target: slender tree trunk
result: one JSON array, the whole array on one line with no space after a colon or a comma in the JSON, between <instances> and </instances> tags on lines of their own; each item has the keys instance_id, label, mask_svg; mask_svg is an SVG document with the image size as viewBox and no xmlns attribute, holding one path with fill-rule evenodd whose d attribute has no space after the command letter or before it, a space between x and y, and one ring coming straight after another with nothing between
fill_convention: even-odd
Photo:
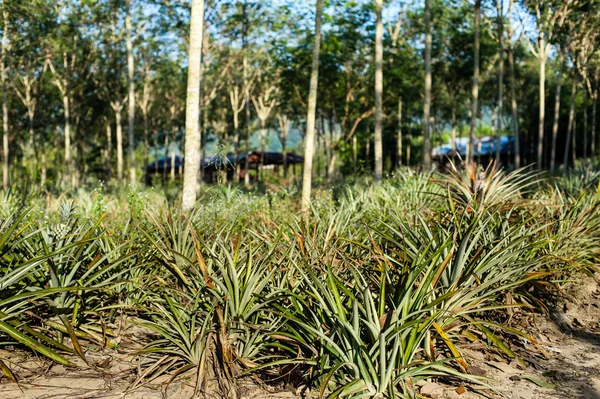
<instances>
[{"instance_id":1,"label":"slender tree trunk","mask_svg":"<svg viewBox=\"0 0 600 399\"><path fill-rule=\"evenodd\" d=\"M560 115L560 104L561 90L562 78L564 63L564 55L561 51L559 58L560 65L558 74L556 92L555 99L554 114L554 118L552 134L552 142L550 164L550 173L554 173L556 158L556 149L559 123Z\"/></svg>"},{"instance_id":2,"label":"slender tree trunk","mask_svg":"<svg viewBox=\"0 0 600 399\"><path fill-rule=\"evenodd\" d=\"M539 120L538 133L537 156L537 165L540 170L543 168L543 152L544 132L545 110L545 74L546 54L540 54L539 88ZM540 39L540 52L543 52L545 47L543 36Z\"/></svg>"},{"instance_id":3,"label":"slender tree trunk","mask_svg":"<svg viewBox=\"0 0 600 399\"><path fill-rule=\"evenodd\" d=\"M592 144L591 148L592 164L594 164L594 158L596 150L597 136L597 106L598 92L598 88L596 88L596 92L593 99L592 120ZM599 162L600 164L600 159Z\"/></svg>"},{"instance_id":4,"label":"slender tree trunk","mask_svg":"<svg viewBox=\"0 0 600 399\"><path fill-rule=\"evenodd\" d=\"M201 141L199 129L200 96L201 76L201 63L203 39L204 9L204 0L192 0L192 7L190 42L188 62L188 73L186 106L185 162L182 202L182 209L186 211L190 210L195 205L198 186L198 176L200 165L200 151Z\"/></svg>"},{"instance_id":5,"label":"slender tree trunk","mask_svg":"<svg viewBox=\"0 0 600 399\"><path fill-rule=\"evenodd\" d=\"M409 131L407 137L406 156L406 165L409 166L411 165L411 159L412 139L412 133L409 125Z\"/></svg>"},{"instance_id":6,"label":"slender tree trunk","mask_svg":"<svg viewBox=\"0 0 600 399\"><path fill-rule=\"evenodd\" d=\"M587 91L584 86L583 113L583 143L584 141L583 148L583 157L586 162L587 160L588 137L588 95Z\"/></svg>"},{"instance_id":7,"label":"slender tree trunk","mask_svg":"<svg viewBox=\"0 0 600 399\"><path fill-rule=\"evenodd\" d=\"M371 141L371 137L369 134L366 138L365 153L365 161L367 169L371 170L370 161L370 155Z\"/></svg>"},{"instance_id":8,"label":"slender tree trunk","mask_svg":"<svg viewBox=\"0 0 600 399\"><path fill-rule=\"evenodd\" d=\"M574 166L577 158L576 151L576 146L577 126L577 120L576 109L573 123L572 136L572 159Z\"/></svg>"},{"instance_id":9,"label":"slender tree trunk","mask_svg":"<svg viewBox=\"0 0 600 399\"><path fill-rule=\"evenodd\" d=\"M397 166L399 169L402 165L402 138L402 115L403 101L402 97L399 98L398 107L398 121L397 144Z\"/></svg>"},{"instance_id":10,"label":"slender tree trunk","mask_svg":"<svg viewBox=\"0 0 600 399\"><path fill-rule=\"evenodd\" d=\"M315 140L315 124L317 96L318 82L321 27L323 0L317 0L316 9L316 15L314 41L312 59L312 70L311 74L307 115L307 124L305 137L304 160L301 207L301 211L306 214L309 209L311 201L312 168Z\"/></svg>"},{"instance_id":11,"label":"slender tree trunk","mask_svg":"<svg viewBox=\"0 0 600 399\"><path fill-rule=\"evenodd\" d=\"M173 182L175 181L176 167L176 157L175 150L171 150L173 151L170 151L170 166L171 164L170 173L170 181ZM177 126L173 124L172 129L172 144L175 144L177 141L176 137L177 133Z\"/></svg>"},{"instance_id":12,"label":"slender tree trunk","mask_svg":"<svg viewBox=\"0 0 600 399\"><path fill-rule=\"evenodd\" d=\"M569 149L572 140L572 136L574 128L575 106L575 101L577 80L575 76L573 76L572 88L571 93L571 100L570 105L568 127L568 131L565 146L563 163L563 167L566 172L568 167Z\"/></svg>"},{"instance_id":13,"label":"slender tree trunk","mask_svg":"<svg viewBox=\"0 0 600 399\"><path fill-rule=\"evenodd\" d=\"M479 67L480 59L480 30L481 8L481 0L475 0L475 22L474 55L474 69L472 89L472 100L471 121L469 139L467 150L467 164L473 160L473 155L475 135L477 124L479 88L479 79L480 71Z\"/></svg>"},{"instance_id":14,"label":"slender tree trunk","mask_svg":"<svg viewBox=\"0 0 600 399\"><path fill-rule=\"evenodd\" d=\"M134 76L134 65L133 50L132 35L131 12L131 7L130 0L126 0L126 21L125 19L127 35L126 41L128 68L128 81L129 87L128 102L129 108L128 119L128 123L129 156L130 160L129 164L130 184L133 186L136 182L135 153L134 128L135 112L135 99Z\"/></svg>"},{"instance_id":15,"label":"slender tree trunk","mask_svg":"<svg viewBox=\"0 0 600 399\"><path fill-rule=\"evenodd\" d=\"M237 104L233 106L234 137L233 142L234 140L234 148L236 164L235 172L234 177L234 182L237 183L239 182L239 178L241 167L239 160L240 156L239 145L239 114L235 108Z\"/></svg>"},{"instance_id":16,"label":"slender tree trunk","mask_svg":"<svg viewBox=\"0 0 600 399\"><path fill-rule=\"evenodd\" d=\"M143 117L144 140L144 167L148 165L149 161L149 134L148 117L147 112L144 112Z\"/></svg>"},{"instance_id":17,"label":"slender tree trunk","mask_svg":"<svg viewBox=\"0 0 600 399\"><path fill-rule=\"evenodd\" d=\"M121 111L121 107L119 109L115 111L116 130L117 162L117 178L120 184L123 178L123 139L122 134Z\"/></svg>"},{"instance_id":18,"label":"slender tree trunk","mask_svg":"<svg viewBox=\"0 0 600 399\"><path fill-rule=\"evenodd\" d=\"M383 57L383 27L382 14L383 0L376 0L376 31L375 54L375 129L374 133L375 149L375 179L378 183L382 180L383 172L383 143L382 138L383 102L382 98L383 92L383 73L382 69Z\"/></svg>"},{"instance_id":19,"label":"slender tree trunk","mask_svg":"<svg viewBox=\"0 0 600 399\"><path fill-rule=\"evenodd\" d=\"M335 167L337 159L337 151L334 147L330 147L330 154L328 166L328 170L327 177L328 175L328 180L331 184L335 179Z\"/></svg>"},{"instance_id":20,"label":"slender tree trunk","mask_svg":"<svg viewBox=\"0 0 600 399\"><path fill-rule=\"evenodd\" d=\"M41 174L40 187L43 189L45 185L47 177L47 169L46 150L46 146L44 142L42 142L41 145Z\"/></svg>"},{"instance_id":21,"label":"slender tree trunk","mask_svg":"<svg viewBox=\"0 0 600 399\"><path fill-rule=\"evenodd\" d=\"M244 52L243 67L244 90L245 102L245 112L246 116L245 137L246 150L245 165L245 171L244 182L246 187L249 187L250 182L249 165L250 143L250 124L251 120L250 113L250 98L248 80L248 65L247 56Z\"/></svg>"},{"instance_id":22,"label":"slender tree trunk","mask_svg":"<svg viewBox=\"0 0 600 399\"><path fill-rule=\"evenodd\" d=\"M34 145L34 133L33 122L34 116L32 112L28 112L29 116L28 125L29 123L28 134L29 134L27 148L27 156L29 159L29 168L30 176L33 182L35 178L35 168L34 157L37 155L33 149Z\"/></svg>"},{"instance_id":23,"label":"slender tree trunk","mask_svg":"<svg viewBox=\"0 0 600 399\"><path fill-rule=\"evenodd\" d=\"M452 162L455 162L456 156L456 135L457 115L456 117L457 109L457 103L455 98L453 98L452 108L451 113L452 113L451 118L452 118L451 137L451 156Z\"/></svg>"},{"instance_id":24,"label":"slender tree trunk","mask_svg":"<svg viewBox=\"0 0 600 399\"><path fill-rule=\"evenodd\" d=\"M282 136L282 146L283 152L282 150L283 156L283 172L284 178L287 178L288 170L287 172L288 167L287 152L286 153L287 137L287 133Z\"/></svg>"},{"instance_id":25,"label":"slender tree trunk","mask_svg":"<svg viewBox=\"0 0 600 399\"><path fill-rule=\"evenodd\" d=\"M520 150L520 143L519 128L518 111L516 95L516 83L514 63L514 59L513 54L512 47L509 47L508 58L509 65L511 77L511 106L512 114L513 132L515 141L514 145L515 151L515 167L519 169L521 165Z\"/></svg>"},{"instance_id":26,"label":"slender tree trunk","mask_svg":"<svg viewBox=\"0 0 600 399\"><path fill-rule=\"evenodd\" d=\"M496 142L496 152L495 156L497 166L500 162L502 127L503 103L504 75L504 37L503 14L503 0L497 0L498 16L498 27L499 52L498 69L498 104Z\"/></svg>"},{"instance_id":27,"label":"slender tree trunk","mask_svg":"<svg viewBox=\"0 0 600 399\"><path fill-rule=\"evenodd\" d=\"M425 85L424 102L423 135L424 139L423 152L423 164L426 169L431 169L431 133L430 125L431 91L432 80L431 73L431 58L432 44L431 19L430 0L425 0L425 28L426 32L425 43Z\"/></svg>"},{"instance_id":28,"label":"slender tree trunk","mask_svg":"<svg viewBox=\"0 0 600 399\"><path fill-rule=\"evenodd\" d=\"M264 173L265 148L264 144L265 134L265 121L262 119L260 119L261 130L260 131L260 150L261 154L260 161L259 180L260 181L262 181L264 177L263 173Z\"/></svg>"},{"instance_id":29,"label":"slender tree trunk","mask_svg":"<svg viewBox=\"0 0 600 399\"><path fill-rule=\"evenodd\" d=\"M357 150L357 138L355 134L352 139L353 140L352 144L353 152L353 169L354 181L356 181L357 175L357 161L358 163L357 155L358 157Z\"/></svg>"},{"instance_id":30,"label":"slender tree trunk","mask_svg":"<svg viewBox=\"0 0 600 399\"><path fill-rule=\"evenodd\" d=\"M112 176L112 131L110 121L108 117L106 120L106 136L107 144L106 155L105 166L108 179Z\"/></svg>"},{"instance_id":31,"label":"slender tree trunk","mask_svg":"<svg viewBox=\"0 0 600 399\"><path fill-rule=\"evenodd\" d=\"M70 97L68 94L66 86L66 79L63 83L65 88L65 92L62 97L63 101L64 115L65 120L64 122L65 150L65 164L64 166L67 172L67 175L74 173L73 168L71 157L71 149L70 116Z\"/></svg>"},{"instance_id":32,"label":"slender tree trunk","mask_svg":"<svg viewBox=\"0 0 600 399\"><path fill-rule=\"evenodd\" d=\"M2 155L3 171L3 189L8 190L9 178L8 162L9 156L9 141L8 118L7 93L6 80L7 74L6 55L8 44L8 13L5 7L3 9L3 33L0 71L1 75L2 90L3 102L2 106L3 112L3 151Z\"/></svg>"},{"instance_id":33,"label":"slender tree trunk","mask_svg":"<svg viewBox=\"0 0 600 399\"><path fill-rule=\"evenodd\" d=\"M167 179L167 167L169 159L169 134L165 132L164 143L164 151L165 153L163 167L163 171L162 176L163 184L165 184Z\"/></svg>"}]
</instances>

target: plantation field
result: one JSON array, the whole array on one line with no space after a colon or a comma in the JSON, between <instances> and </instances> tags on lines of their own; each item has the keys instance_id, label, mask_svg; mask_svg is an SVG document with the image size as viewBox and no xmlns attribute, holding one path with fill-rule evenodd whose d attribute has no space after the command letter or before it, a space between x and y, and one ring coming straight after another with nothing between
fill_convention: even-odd
<instances>
[{"instance_id":1,"label":"plantation field","mask_svg":"<svg viewBox=\"0 0 600 399\"><path fill-rule=\"evenodd\" d=\"M124 191L100 186L59 195L22 193L16 188L4 195L0 208L0 397L5 398L187 398L192 396L263 398L326 397L469 398L600 398L600 294L597 267L600 256L600 174L581 167L562 177L548 177L526 169L510 173L472 168L448 174L426 173L405 169L378 185L365 180L316 189L310 214L300 215L297 186L266 185L249 192L234 186L205 187L195 210L182 214L172 194L150 189Z\"/></svg>"}]
</instances>

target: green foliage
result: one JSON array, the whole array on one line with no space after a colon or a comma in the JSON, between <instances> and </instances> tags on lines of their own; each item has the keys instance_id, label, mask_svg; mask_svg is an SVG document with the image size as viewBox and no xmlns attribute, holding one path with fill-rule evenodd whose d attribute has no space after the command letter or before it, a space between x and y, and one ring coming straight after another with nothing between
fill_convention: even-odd
<instances>
[{"instance_id":1,"label":"green foliage","mask_svg":"<svg viewBox=\"0 0 600 399\"><path fill-rule=\"evenodd\" d=\"M224 395L234 396L237 379L251 373L268 380L274 375L317 389L323 397L414 397L418 380L447 377L485 384L486 380L469 374L469 366L461 353L464 338L482 339L499 353L512 358L518 353L510 336L521 336L536 344L535 338L510 325L510 314L545 305L539 289L579 270L589 270L600 257L597 176L589 170L550 180L526 170L509 173L473 167L447 175L402 169L380 185L371 185L368 179L329 190L317 190L309 220L296 216L298 192L269 185L267 193L246 192L236 186L218 185L205 192L193 213L182 215L154 191L106 190L103 186L91 193L79 192L75 199L62 198L43 202L29 195L29 209L19 209L16 192L6 196L0 234L0 342L36 352L57 363L70 364L75 354L85 359L91 345L117 346L119 324L126 320L137 323L150 334L141 351L149 358L134 382L134 387L168 374L170 379L192 377L198 391L206 390L209 379L216 378ZM17 379L5 363L0 368L8 378Z\"/></svg>"}]
</instances>

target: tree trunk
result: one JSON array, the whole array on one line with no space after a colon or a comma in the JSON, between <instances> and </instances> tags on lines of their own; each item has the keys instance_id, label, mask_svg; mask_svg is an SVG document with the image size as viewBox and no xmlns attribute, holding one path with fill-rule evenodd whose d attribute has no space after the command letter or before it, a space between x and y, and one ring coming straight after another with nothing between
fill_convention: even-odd
<instances>
[{"instance_id":1,"label":"tree trunk","mask_svg":"<svg viewBox=\"0 0 600 399\"><path fill-rule=\"evenodd\" d=\"M374 132L375 156L375 178L376 182L381 182L383 173L383 149L382 136L383 102L382 98L383 88L383 74L382 70L383 56L383 27L382 14L383 0L376 0L376 15L377 13L375 52L375 128Z\"/></svg>"},{"instance_id":2,"label":"tree trunk","mask_svg":"<svg viewBox=\"0 0 600 399\"><path fill-rule=\"evenodd\" d=\"M572 160L574 165L575 165L576 157L576 143L577 123L577 118L576 111L575 109L574 121L573 119L572 138L572 147L571 145L572 153Z\"/></svg>"},{"instance_id":3,"label":"tree trunk","mask_svg":"<svg viewBox=\"0 0 600 399\"><path fill-rule=\"evenodd\" d=\"M232 103L233 107L233 111L234 133L234 148L236 164L235 172L234 177L234 182L237 183L239 182L239 178L241 167L239 163L240 154L239 147L239 114L236 108L237 104L233 105Z\"/></svg>"},{"instance_id":4,"label":"tree trunk","mask_svg":"<svg viewBox=\"0 0 600 399\"><path fill-rule=\"evenodd\" d=\"M508 55L508 59L511 77L511 107L512 113L513 131L515 143L514 142L515 154L515 167L520 168L521 161L520 154L520 143L519 130L518 111L516 95L516 83L514 61L512 47L509 47Z\"/></svg>"},{"instance_id":5,"label":"tree trunk","mask_svg":"<svg viewBox=\"0 0 600 399\"><path fill-rule=\"evenodd\" d=\"M430 125L431 91L432 80L431 73L431 56L432 46L431 19L430 0L425 0L425 28L426 32L425 43L425 87L424 100L423 135L424 139L423 150L423 164L426 169L431 169L431 136Z\"/></svg>"},{"instance_id":6,"label":"tree trunk","mask_svg":"<svg viewBox=\"0 0 600 399\"><path fill-rule=\"evenodd\" d=\"M7 76L6 55L8 44L8 13L5 7L3 9L3 33L0 71L1 77L3 102L2 106L3 112L3 150L2 154L3 172L3 188L5 191L8 189L9 179L8 163L9 153L9 146L8 115L6 78Z\"/></svg>"},{"instance_id":7,"label":"tree trunk","mask_svg":"<svg viewBox=\"0 0 600 399\"><path fill-rule=\"evenodd\" d=\"M575 76L573 76L573 81L572 86L570 108L569 113L568 130L564 153L563 163L563 167L566 172L568 167L569 149L572 139L571 137L573 133L574 120L575 114L575 103L576 89L577 81Z\"/></svg>"},{"instance_id":8,"label":"tree trunk","mask_svg":"<svg viewBox=\"0 0 600 399\"><path fill-rule=\"evenodd\" d=\"M43 189L44 188L47 176L47 170L46 151L46 147L44 143L42 141L41 148L41 176L40 187Z\"/></svg>"},{"instance_id":9,"label":"tree trunk","mask_svg":"<svg viewBox=\"0 0 600 399\"><path fill-rule=\"evenodd\" d=\"M116 129L116 133L117 159L117 178L120 184L123 178L123 140L122 133L121 112L121 108L117 109L119 110L115 110Z\"/></svg>"},{"instance_id":10,"label":"tree trunk","mask_svg":"<svg viewBox=\"0 0 600 399\"><path fill-rule=\"evenodd\" d=\"M357 154L357 138L355 134L352 139L353 139L353 169L354 181L356 181L357 175L357 161L358 163Z\"/></svg>"},{"instance_id":11,"label":"tree trunk","mask_svg":"<svg viewBox=\"0 0 600 399\"><path fill-rule=\"evenodd\" d=\"M68 175L73 173L72 163L71 158L71 153L70 114L70 96L66 93L68 93L66 87L67 82L64 80L65 93L62 97L63 101L64 115L65 120L64 122L65 150L64 148L65 154L65 165L64 165Z\"/></svg>"},{"instance_id":12,"label":"tree trunk","mask_svg":"<svg viewBox=\"0 0 600 399\"><path fill-rule=\"evenodd\" d=\"M195 205L198 186L198 174L200 166L200 137L199 126L201 71L201 63L203 39L204 9L204 0L192 0L192 8L190 42L188 62L188 73L186 106L185 162L182 202L182 209L186 211L190 210Z\"/></svg>"},{"instance_id":13,"label":"tree trunk","mask_svg":"<svg viewBox=\"0 0 600 399\"><path fill-rule=\"evenodd\" d=\"M398 122L397 145L397 160L396 164L399 169L402 165L402 115L403 101L402 97L399 98L398 109Z\"/></svg>"},{"instance_id":14,"label":"tree trunk","mask_svg":"<svg viewBox=\"0 0 600 399\"><path fill-rule=\"evenodd\" d=\"M503 102L504 66L504 49L503 5L503 0L497 0L498 16L498 31L499 49L498 72L498 104L496 142L496 152L495 156L497 165L500 165L500 157L502 129Z\"/></svg>"},{"instance_id":15,"label":"tree trunk","mask_svg":"<svg viewBox=\"0 0 600 399\"><path fill-rule=\"evenodd\" d=\"M169 160L169 134L165 132L164 143L164 151L165 153L164 158L163 169L162 178L163 184L165 184L167 179L167 163Z\"/></svg>"},{"instance_id":16,"label":"tree trunk","mask_svg":"<svg viewBox=\"0 0 600 399\"><path fill-rule=\"evenodd\" d=\"M149 134L148 117L147 112L144 112L143 117L144 140L144 167L148 166L149 160Z\"/></svg>"},{"instance_id":17,"label":"tree trunk","mask_svg":"<svg viewBox=\"0 0 600 399\"><path fill-rule=\"evenodd\" d=\"M553 173L555 168L556 154L556 149L558 132L558 128L560 115L560 104L561 90L562 78L564 63L564 54L561 52L559 56L559 63L560 65L558 74L556 92L555 99L554 114L554 118L552 134L552 142L550 164L550 173Z\"/></svg>"},{"instance_id":18,"label":"tree trunk","mask_svg":"<svg viewBox=\"0 0 600 399\"><path fill-rule=\"evenodd\" d=\"M175 181L176 167L176 157L175 150L171 150L173 151L170 151L170 181L173 182ZM172 144L175 144L177 141L176 137L177 131L178 130L175 124L172 127Z\"/></svg>"},{"instance_id":19,"label":"tree trunk","mask_svg":"<svg viewBox=\"0 0 600 399\"><path fill-rule=\"evenodd\" d=\"M335 148L334 147L330 147L330 155L328 165L328 170L327 172L328 180L331 184L335 179L335 167L337 159L337 152Z\"/></svg>"},{"instance_id":20,"label":"tree trunk","mask_svg":"<svg viewBox=\"0 0 600 399\"><path fill-rule=\"evenodd\" d=\"M584 161L588 162L587 161L588 136L588 93L584 86L583 113L583 143L584 141L583 148L583 155Z\"/></svg>"},{"instance_id":21,"label":"tree trunk","mask_svg":"<svg viewBox=\"0 0 600 399\"><path fill-rule=\"evenodd\" d=\"M106 154L105 167L108 179L112 176L112 131L110 121L107 117L106 122L106 135L107 145Z\"/></svg>"},{"instance_id":22,"label":"tree trunk","mask_svg":"<svg viewBox=\"0 0 600 399\"><path fill-rule=\"evenodd\" d=\"M472 89L472 100L471 121L469 137L469 141L467 149L467 164L473 160L475 134L477 126L478 107L479 87L479 78L480 72L479 68L480 58L480 36L481 0L475 0L475 17L474 60L474 69Z\"/></svg>"},{"instance_id":23,"label":"tree trunk","mask_svg":"<svg viewBox=\"0 0 600 399\"><path fill-rule=\"evenodd\" d=\"M245 104L246 124L245 128L246 132L245 137L246 150L245 165L244 185L248 188L250 183L249 164L250 140L250 100L248 80L248 65L247 56L244 51L243 68L244 92L245 100Z\"/></svg>"},{"instance_id":24,"label":"tree trunk","mask_svg":"<svg viewBox=\"0 0 600 399\"><path fill-rule=\"evenodd\" d=\"M135 109L134 68L133 49L132 36L131 11L130 0L126 0L126 29L127 33L126 42L128 69L128 81L129 85L128 104L129 106L128 123L129 156L130 160L129 165L130 183L133 187L136 182L135 153L134 131Z\"/></svg>"},{"instance_id":25,"label":"tree trunk","mask_svg":"<svg viewBox=\"0 0 600 399\"><path fill-rule=\"evenodd\" d=\"M263 173L264 173L265 148L264 144L265 134L265 121L262 119L260 119L261 130L260 131L260 150L261 154L260 161L259 180L260 181L262 181L264 177Z\"/></svg>"},{"instance_id":26,"label":"tree trunk","mask_svg":"<svg viewBox=\"0 0 600 399\"><path fill-rule=\"evenodd\" d=\"M452 162L455 162L456 156L456 133L457 115L456 117L457 109L457 104L456 99L453 98L452 108L451 113L452 122L451 131L451 156Z\"/></svg>"},{"instance_id":27,"label":"tree trunk","mask_svg":"<svg viewBox=\"0 0 600 399\"><path fill-rule=\"evenodd\" d=\"M546 58L545 54L540 54L539 88L539 120L538 133L537 156L537 165L540 170L543 168L543 151L544 131L545 109L545 70ZM543 49L545 46L543 37L540 37L540 49ZM540 50L541 53L543 50Z\"/></svg>"},{"instance_id":28,"label":"tree trunk","mask_svg":"<svg viewBox=\"0 0 600 399\"><path fill-rule=\"evenodd\" d=\"M594 163L594 158L596 149L597 137L597 109L598 89L598 85L597 85L593 96L592 121L592 127L591 125L592 133L592 143L591 148L592 166ZM600 164L600 159L599 162Z\"/></svg>"},{"instance_id":29,"label":"tree trunk","mask_svg":"<svg viewBox=\"0 0 600 399\"><path fill-rule=\"evenodd\" d=\"M304 161L301 206L301 211L306 214L309 209L311 201L312 168L315 140L315 123L318 82L321 27L323 0L317 0L314 41L312 59L312 68L308 101L307 122L305 137Z\"/></svg>"}]
</instances>

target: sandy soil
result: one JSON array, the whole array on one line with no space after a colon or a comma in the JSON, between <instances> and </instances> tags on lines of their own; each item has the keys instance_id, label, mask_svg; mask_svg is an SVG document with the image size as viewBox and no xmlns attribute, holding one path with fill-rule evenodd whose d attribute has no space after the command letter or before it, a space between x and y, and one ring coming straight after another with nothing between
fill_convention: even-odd
<instances>
[{"instance_id":1,"label":"sandy soil","mask_svg":"<svg viewBox=\"0 0 600 399\"><path fill-rule=\"evenodd\" d=\"M524 319L520 326L538 340L542 349L523 339L513 342L512 348L524 362L514 360L510 362L492 351L484 343L462 344L461 348L473 372L490 378L489 384L494 390L471 385L452 384L441 381L420 384L421 396L436 399L464 399L501 398L520 399L567 398L600 399L600 284L600 275L593 277L580 278L566 287L568 299L558 304L550 319L539 315L533 323L531 318ZM54 365L43 359L12 351L0 351L0 356L17 374L20 380L20 387L0 376L0 399L50 399L54 398L85 399L98 398L115 399L119 398L138 399L155 398L186 399L192 397L193 383L188 380L177 381L167 387L160 380L131 390L144 358L111 350L106 350L87 354L93 368L85 367L81 360L72 359L80 367L70 368ZM292 391L269 392L249 381L241 381L240 390L243 399L297 398ZM129 334L129 345L135 346L135 332ZM208 393L207 397L216 397Z\"/></svg>"}]
</instances>

